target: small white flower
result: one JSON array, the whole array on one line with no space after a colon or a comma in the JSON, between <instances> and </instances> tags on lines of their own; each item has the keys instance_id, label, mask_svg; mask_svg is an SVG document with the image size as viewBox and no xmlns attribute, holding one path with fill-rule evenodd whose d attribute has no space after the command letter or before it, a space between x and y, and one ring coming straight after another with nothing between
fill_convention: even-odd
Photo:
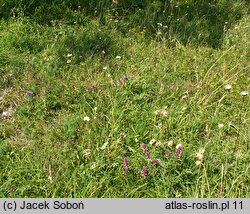
<instances>
[{"instance_id":1,"label":"small white flower","mask_svg":"<svg viewBox=\"0 0 250 214\"><path fill-rule=\"evenodd\" d=\"M149 142L150 145L154 145L152 144L156 143L156 141L157 140L153 139Z\"/></svg>"},{"instance_id":2,"label":"small white flower","mask_svg":"<svg viewBox=\"0 0 250 214\"><path fill-rule=\"evenodd\" d=\"M156 115L163 115L161 116L167 117L168 116L168 112L164 109L161 109L157 110L153 113Z\"/></svg>"},{"instance_id":3,"label":"small white flower","mask_svg":"<svg viewBox=\"0 0 250 214\"><path fill-rule=\"evenodd\" d=\"M91 168L92 170L96 168L96 164L94 163L90 166L90 170Z\"/></svg>"},{"instance_id":4,"label":"small white flower","mask_svg":"<svg viewBox=\"0 0 250 214\"><path fill-rule=\"evenodd\" d=\"M70 59L69 59L67 60L67 64L69 64L73 61Z\"/></svg>"},{"instance_id":5,"label":"small white flower","mask_svg":"<svg viewBox=\"0 0 250 214\"><path fill-rule=\"evenodd\" d=\"M162 34L162 32L161 31L157 31L157 34L158 36Z\"/></svg>"},{"instance_id":6,"label":"small white flower","mask_svg":"<svg viewBox=\"0 0 250 214\"><path fill-rule=\"evenodd\" d=\"M197 166L201 165L202 162L199 160L197 160L196 163Z\"/></svg>"},{"instance_id":7,"label":"small white flower","mask_svg":"<svg viewBox=\"0 0 250 214\"><path fill-rule=\"evenodd\" d=\"M118 163L115 162L111 164L113 166L111 167L115 167L114 168L118 166Z\"/></svg>"},{"instance_id":8,"label":"small white flower","mask_svg":"<svg viewBox=\"0 0 250 214\"><path fill-rule=\"evenodd\" d=\"M94 107L94 111L97 111L97 107Z\"/></svg>"},{"instance_id":9,"label":"small white flower","mask_svg":"<svg viewBox=\"0 0 250 214\"><path fill-rule=\"evenodd\" d=\"M83 151L83 156L87 156L91 154L91 150L90 149L86 149L84 150Z\"/></svg>"},{"instance_id":10,"label":"small white flower","mask_svg":"<svg viewBox=\"0 0 250 214\"><path fill-rule=\"evenodd\" d=\"M121 59L121 56L118 55L117 57L116 55L116 59Z\"/></svg>"},{"instance_id":11,"label":"small white flower","mask_svg":"<svg viewBox=\"0 0 250 214\"><path fill-rule=\"evenodd\" d=\"M50 57L49 59L49 56L45 56L44 59L45 61L49 61Z\"/></svg>"},{"instance_id":12,"label":"small white flower","mask_svg":"<svg viewBox=\"0 0 250 214\"><path fill-rule=\"evenodd\" d=\"M3 100L3 96L1 96L0 99L1 102Z\"/></svg>"},{"instance_id":13,"label":"small white flower","mask_svg":"<svg viewBox=\"0 0 250 214\"><path fill-rule=\"evenodd\" d=\"M106 66L102 68L104 69L102 70L107 70L107 66Z\"/></svg>"},{"instance_id":14,"label":"small white flower","mask_svg":"<svg viewBox=\"0 0 250 214\"><path fill-rule=\"evenodd\" d=\"M158 110L154 111L155 116L156 115L158 115L162 112L159 110Z\"/></svg>"},{"instance_id":15,"label":"small white flower","mask_svg":"<svg viewBox=\"0 0 250 214\"><path fill-rule=\"evenodd\" d=\"M67 55L68 58L72 57L72 55L73 54L69 53Z\"/></svg>"},{"instance_id":16,"label":"small white flower","mask_svg":"<svg viewBox=\"0 0 250 214\"><path fill-rule=\"evenodd\" d=\"M246 91L243 91L239 93L241 94L239 95L244 96L246 96L250 93Z\"/></svg>"},{"instance_id":17,"label":"small white flower","mask_svg":"<svg viewBox=\"0 0 250 214\"><path fill-rule=\"evenodd\" d=\"M232 85L228 84L224 86L225 91L226 90L230 90L232 87Z\"/></svg>"},{"instance_id":18,"label":"small white flower","mask_svg":"<svg viewBox=\"0 0 250 214\"><path fill-rule=\"evenodd\" d=\"M90 121L90 117L86 116L82 119L85 121Z\"/></svg>"},{"instance_id":19,"label":"small white flower","mask_svg":"<svg viewBox=\"0 0 250 214\"><path fill-rule=\"evenodd\" d=\"M196 156L198 160L202 160L204 155L205 150L204 149L200 149L198 153L197 152Z\"/></svg>"},{"instance_id":20,"label":"small white flower","mask_svg":"<svg viewBox=\"0 0 250 214\"><path fill-rule=\"evenodd\" d=\"M161 112L161 114L165 117L169 116L168 115L168 112L167 111L163 109Z\"/></svg>"},{"instance_id":21,"label":"small white flower","mask_svg":"<svg viewBox=\"0 0 250 214\"><path fill-rule=\"evenodd\" d=\"M218 123L218 128L223 128L224 126L223 122L222 124L221 122L219 125Z\"/></svg>"},{"instance_id":22,"label":"small white flower","mask_svg":"<svg viewBox=\"0 0 250 214\"><path fill-rule=\"evenodd\" d=\"M171 147L173 146L173 141L171 140L169 141L168 142L168 146Z\"/></svg>"},{"instance_id":23,"label":"small white flower","mask_svg":"<svg viewBox=\"0 0 250 214\"><path fill-rule=\"evenodd\" d=\"M51 184L53 181L52 176L48 176L48 180L50 181Z\"/></svg>"},{"instance_id":24,"label":"small white flower","mask_svg":"<svg viewBox=\"0 0 250 214\"><path fill-rule=\"evenodd\" d=\"M187 99L189 97L187 95L183 95L181 99Z\"/></svg>"},{"instance_id":25,"label":"small white flower","mask_svg":"<svg viewBox=\"0 0 250 214\"><path fill-rule=\"evenodd\" d=\"M106 148L109 143L108 141L104 143L100 149L103 150Z\"/></svg>"},{"instance_id":26,"label":"small white flower","mask_svg":"<svg viewBox=\"0 0 250 214\"><path fill-rule=\"evenodd\" d=\"M159 125L153 125L158 129L160 129L162 125L162 123L157 124Z\"/></svg>"},{"instance_id":27,"label":"small white flower","mask_svg":"<svg viewBox=\"0 0 250 214\"><path fill-rule=\"evenodd\" d=\"M10 117L11 116L13 111L12 108L8 108L8 110L3 112L2 111L2 116L5 117Z\"/></svg>"}]
</instances>

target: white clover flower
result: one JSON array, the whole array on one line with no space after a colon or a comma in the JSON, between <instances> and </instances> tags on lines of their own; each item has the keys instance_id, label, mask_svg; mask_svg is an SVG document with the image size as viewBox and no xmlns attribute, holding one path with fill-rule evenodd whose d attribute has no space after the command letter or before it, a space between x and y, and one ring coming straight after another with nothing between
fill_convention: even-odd
<instances>
[{"instance_id":1,"label":"white clover flower","mask_svg":"<svg viewBox=\"0 0 250 214\"><path fill-rule=\"evenodd\" d=\"M232 85L228 84L224 86L225 91L226 90L230 90L232 87Z\"/></svg>"},{"instance_id":2,"label":"white clover flower","mask_svg":"<svg viewBox=\"0 0 250 214\"><path fill-rule=\"evenodd\" d=\"M239 93L241 94L239 95L244 96L246 96L250 93L246 91L243 91Z\"/></svg>"},{"instance_id":3,"label":"white clover flower","mask_svg":"<svg viewBox=\"0 0 250 214\"><path fill-rule=\"evenodd\" d=\"M49 61L50 60L49 56L45 56L44 59L45 61Z\"/></svg>"},{"instance_id":4,"label":"white clover flower","mask_svg":"<svg viewBox=\"0 0 250 214\"><path fill-rule=\"evenodd\" d=\"M168 146L171 147L173 146L173 141L171 140L169 141L168 142Z\"/></svg>"},{"instance_id":5,"label":"white clover flower","mask_svg":"<svg viewBox=\"0 0 250 214\"><path fill-rule=\"evenodd\" d=\"M53 181L52 176L48 176L48 180L50 181L51 184Z\"/></svg>"},{"instance_id":6,"label":"white clover flower","mask_svg":"<svg viewBox=\"0 0 250 214\"><path fill-rule=\"evenodd\" d=\"M198 153L197 152L196 156L198 160L202 160L204 155L205 150L204 149L200 149Z\"/></svg>"},{"instance_id":7,"label":"white clover flower","mask_svg":"<svg viewBox=\"0 0 250 214\"><path fill-rule=\"evenodd\" d=\"M69 64L73 61L70 59L69 59L67 60L67 64Z\"/></svg>"},{"instance_id":8,"label":"white clover flower","mask_svg":"<svg viewBox=\"0 0 250 214\"><path fill-rule=\"evenodd\" d=\"M96 168L96 163L94 163L90 166L90 170L91 168L92 170Z\"/></svg>"},{"instance_id":9,"label":"white clover flower","mask_svg":"<svg viewBox=\"0 0 250 214\"><path fill-rule=\"evenodd\" d=\"M5 117L10 117L11 116L13 111L11 107L9 108L7 109L9 110L2 112L2 116Z\"/></svg>"},{"instance_id":10,"label":"white clover flower","mask_svg":"<svg viewBox=\"0 0 250 214\"><path fill-rule=\"evenodd\" d=\"M86 116L82 119L85 121L90 121L90 117Z\"/></svg>"},{"instance_id":11,"label":"white clover flower","mask_svg":"<svg viewBox=\"0 0 250 214\"><path fill-rule=\"evenodd\" d=\"M161 114L165 117L169 116L168 115L168 112L167 111L163 109L161 112Z\"/></svg>"},{"instance_id":12,"label":"white clover flower","mask_svg":"<svg viewBox=\"0 0 250 214\"><path fill-rule=\"evenodd\" d=\"M168 116L168 112L164 109L161 109L157 110L153 113L156 115L163 115L161 116L167 117Z\"/></svg>"},{"instance_id":13,"label":"white clover flower","mask_svg":"<svg viewBox=\"0 0 250 214\"><path fill-rule=\"evenodd\" d=\"M224 126L223 122L222 124L221 122L219 125L218 123L218 128L223 128Z\"/></svg>"},{"instance_id":14,"label":"white clover flower","mask_svg":"<svg viewBox=\"0 0 250 214\"><path fill-rule=\"evenodd\" d=\"M68 58L72 57L72 55L73 54L69 53L67 55Z\"/></svg>"},{"instance_id":15,"label":"white clover flower","mask_svg":"<svg viewBox=\"0 0 250 214\"><path fill-rule=\"evenodd\" d=\"M162 33L161 31L157 31L157 34L158 36L163 34Z\"/></svg>"},{"instance_id":16,"label":"white clover flower","mask_svg":"<svg viewBox=\"0 0 250 214\"><path fill-rule=\"evenodd\" d=\"M83 151L83 156L87 156L91 154L91 150L90 149L86 149L84 150Z\"/></svg>"},{"instance_id":17,"label":"white clover flower","mask_svg":"<svg viewBox=\"0 0 250 214\"><path fill-rule=\"evenodd\" d=\"M202 162L199 160L197 160L196 163L197 166L201 165Z\"/></svg>"},{"instance_id":18,"label":"white clover flower","mask_svg":"<svg viewBox=\"0 0 250 214\"><path fill-rule=\"evenodd\" d=\"M162 123L157 124L159 125L153 125L158 129L160 129L162 125Z\"/></svg>"},{"instance_id":19,"label":"white clover flower","mask_svg":"<svg viewBox=\"0 0 250 214\"><path fill-rule=\"evenodd\" d=\"M154 110L154 114L158 115L162 112L160 110L156 110L155 112Z\"/></svg>"},{"instance_id":20,"label":"white clover flower","mask_svg":"<svg viewBox=\"0 0 250 214\"><path fill-rule=\"evenodd\" d=\"M117 57L116 55L116 59L121 59L121 56L118 55Z\"/></svg>"},{"instance_id":21,"label":"white clover flower","mask_svg":"<svg viewBox=\"0 0 250 214\"><path fill-rule=\"evenodd\" d=\"M156 143L156 141L157 140L153 139L149 142L150 145L154 145L152 144Z\"/></svg>"},{"instance_id":22,"label":"white clover flower","mask_svg":"<svg viewBox=\"0 0 250 214\"><path fill-rule=\"evenodd\" d=\"M107 70L107 66L106 66L102 68L104 69L102 70Z\"/></svg>"}]
</instances>

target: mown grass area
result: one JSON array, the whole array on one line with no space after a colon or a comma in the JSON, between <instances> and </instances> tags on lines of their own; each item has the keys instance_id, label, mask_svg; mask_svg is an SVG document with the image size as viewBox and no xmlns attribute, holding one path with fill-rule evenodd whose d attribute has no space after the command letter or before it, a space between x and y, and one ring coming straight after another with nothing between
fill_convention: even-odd
<instances>
[{"instance_id":1,"label":"mown grass area","mask_svg":"<svg viewBox=\"0 0 250 214\"><path fill-rule=\"evenodd\" d=\"M46 1L47 11L43 4L37 6L33 0L25 7L12 5L6 0L2 5L0 28L0 188L0 197L164 197L250 197L250 154L249 150L250 132L250 101L248 93L250 89L250 26L249 3L245 1L180 1L143 1L119 2L108 7L108 1L102 1L95 14L90 4L86 8L78 2L80 7L66 3L61 7Z\"/></svg>"}]
</instances>

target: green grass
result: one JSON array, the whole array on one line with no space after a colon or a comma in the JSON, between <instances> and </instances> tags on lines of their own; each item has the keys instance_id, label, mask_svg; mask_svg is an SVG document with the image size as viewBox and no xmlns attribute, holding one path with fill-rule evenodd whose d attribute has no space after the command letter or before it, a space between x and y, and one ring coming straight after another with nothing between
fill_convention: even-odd
<instances>
[{"instance_id":1,"label":"green grass","mask_svg":"<svg viewBox=\"0 0 250 214\"><path fill-rule=\"evenodd\" d=\"M146 1L131 1L131 6L122 1L117 5L109 5L107 1L102 1L97 10L101 13L97 15L91 14L91 3L86 8L68 5L67 0L63 8L64 15L58 13L59 7L55 4L46 3L52 8L51 16L44 20L43 4L39 6L37 1L32 1L24 7L11 6L10 1L6 0L0 22L0 171L0 197L7 197L229 197L250 197L250 154L249 150L250 132L250 96L240 96L241 91L250 91L250 48L249 3L245 1L201 1L195 5L193 1L171 1L171 4L163 1L154 1L153 5ZM141 149L141 143L145 143L152 159L161 159L154 166ZM173 158L176 144L182 144L183 148L180 157ZM122 174L123 160L126 156L129 160L130 168L126 173ZM200 149L205 150L201 163L197 165L197 154ZM148 176L142 176L141 170L144 165L150 170ZM155 111L164 108L168 116L156 115ZM148 143L153 139L163 144L158 147ZM9 108L12 112L10 117L3 116ZM170 155L165 157L165 149L170 149ZM228 84L232 86L231 91L224 88ZM173 148L168 146L170 139L174 144ZM30 96L24 96L29 91L34 93ZM86 116L90 117L89 121L83 120ZM218 124L225 125L219 129Z\"/></svg>"}]
</instances>

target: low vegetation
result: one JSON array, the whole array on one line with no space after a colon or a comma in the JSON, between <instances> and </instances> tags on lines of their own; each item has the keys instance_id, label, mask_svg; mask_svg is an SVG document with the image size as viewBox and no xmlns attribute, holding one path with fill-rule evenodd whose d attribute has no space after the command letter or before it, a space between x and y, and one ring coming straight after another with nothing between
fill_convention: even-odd
<instances>
[{"instance_id":1,"label":"low vegetation","mask_svg":"<svg viewBox=\"0 0 250 214\"><path fill-rule=\"evenodd\" d=\"M7 197L182 197L250 197L250 150L250 101L249 97L250 85L250 27L249 2L244 0L196 1L173 0L169 1L80 1L65 1L61 4L57 1L15 1L5 0L0 3L0 158L0 197Z\"/></svg>"}]
</instances>

